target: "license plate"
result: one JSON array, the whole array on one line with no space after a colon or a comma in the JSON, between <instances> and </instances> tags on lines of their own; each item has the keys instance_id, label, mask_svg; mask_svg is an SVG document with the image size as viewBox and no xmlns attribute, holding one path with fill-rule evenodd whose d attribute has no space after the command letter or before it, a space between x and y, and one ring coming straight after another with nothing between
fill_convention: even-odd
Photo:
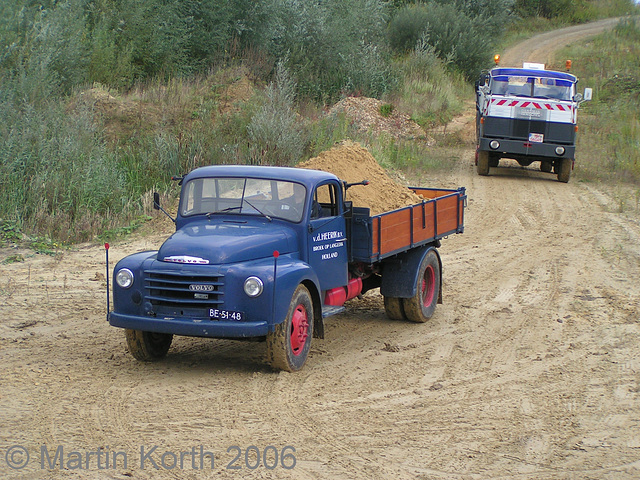
<instances>
[{"instance_id":1,"label":"license plate","mask_svg":"<svg viewBox=\"0 0 640 480\"><path fill-rule=\"evenodd\" d=\"M533 143L543 143L544 135L539 133L530 133L529 136L529 141Z\"/></svg>"},{"instance_id":2,"label":"license plate","mask_svg":"<svg viewBox=\"0 0 640 480\"><path fill-rule=\"evenodd\" d=\"M210 309L209 315L211 319L220 320L243 321L244 317L243 312L226 310L218 309Z\"/></svg>"}]
</instances>

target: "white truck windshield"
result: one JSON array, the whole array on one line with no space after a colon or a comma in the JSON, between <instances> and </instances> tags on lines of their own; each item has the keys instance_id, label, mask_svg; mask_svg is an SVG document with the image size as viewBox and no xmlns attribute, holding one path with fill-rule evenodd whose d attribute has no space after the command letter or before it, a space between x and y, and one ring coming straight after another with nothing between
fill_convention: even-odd
<instances>
[{"instance_id":1,"label":"white truck windshield","mask_svg":"<svg viewBox=\"0 0 640 480\"><path fill-rule=\"evenodd\" d=\"M491 79L490 90L492 94L511 96L519 96L568 101L572 101L573 91L573 87L571 83L560 79L541 77L521 76L499 76Z\"/></svg>"}]
</instances>

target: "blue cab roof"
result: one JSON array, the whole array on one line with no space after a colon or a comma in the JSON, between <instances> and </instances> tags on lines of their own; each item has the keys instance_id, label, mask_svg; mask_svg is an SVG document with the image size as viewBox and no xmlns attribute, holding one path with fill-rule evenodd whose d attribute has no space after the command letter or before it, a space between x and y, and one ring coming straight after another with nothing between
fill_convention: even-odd
<instances>
[{"instance_id":1,"label":"blue cab roof","mask_svg":"<svg viewBox=\"0 0 640 480\"><path fill-rule=\"evenodd\" d=\"M576 76L565 72L560 72L549 70L526 69L522 68L495 68L490 71L491 77L506 76L504 77L515 76L522 76L540 78L551 78L563 80L574 84L578 81Z\"/></svg>"},{"instance_id":2,"label":"blue cab roof","mask_svg":"<svg viewBox=\"0 0 640 480\"><path fill-rule=\"evenodd\" d=\"M184 177L185 182L194 178L215 177L243 177L271 179L290 181L304 184L310 186L328 180L336 180L339 178L334 175L324 171L292 167L261 166L243 165L215 165L197 168Z\"/></svg>"}]
</instances>

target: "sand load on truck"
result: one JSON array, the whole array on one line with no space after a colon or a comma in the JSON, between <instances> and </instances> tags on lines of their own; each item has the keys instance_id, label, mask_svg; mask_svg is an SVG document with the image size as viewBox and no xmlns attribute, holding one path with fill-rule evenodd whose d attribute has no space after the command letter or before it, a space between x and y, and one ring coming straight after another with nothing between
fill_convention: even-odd
<instances>
[{"instance_id":1,"label":"sand load on truck","mask_svg":"<svg viewBox=\"0 0 640 480\"><path fill-rule=\"evenodd\" d=\"M358 206L371 208L371 216L421 202L422 198L411 191L405 186L400 185L390 178L386 172L367 149L355 142L343 142L338 146L320 153L318 156L296 165L301 168L314 169L329 172L341 179L350 183L367 180L371 183L366 186L355 186L347 190L347 200Z\"/></svg>"}]
</instances>

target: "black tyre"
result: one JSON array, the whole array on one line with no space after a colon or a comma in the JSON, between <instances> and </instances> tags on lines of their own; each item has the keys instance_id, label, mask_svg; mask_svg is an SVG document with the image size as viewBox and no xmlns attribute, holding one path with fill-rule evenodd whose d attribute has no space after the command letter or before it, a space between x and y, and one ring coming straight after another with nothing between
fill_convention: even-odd
<instances>
[{"instance_id":1,"label":"black tyre","mask_svg":"<svg viewBox=\"0 0 640 480\"><path fill-rule=\"evenodd\" d=\"M558 180L564 183L568 183L569 179L570 179L573 160L568 158L565 158L560 160L561 163L557 169L558 173Z\"/></svg>"},{"instance_id":2,"label":"black tyre","mask_svg":"<svg viewBox=\"0 0 640 480\"><path fill-rule=\"evenodd\" d=\"M416 293L412 298L403 298L403 308L407 319L414 322L423 323L430 319L435 310L440 290L440 264L436 250L430 250L423 258L420 265L417 278Z\"/></svg>"},{"instance_id":3,"label":"black tyre","mask_svg":"<svg viewBox=\"0 0 640 480\"><path fill-rule=\"evenodd\" d=\"M480 150L478 153L478 157L477 170L479 175L486 176L489 174L489 152Z\"/></svg>"},{"instance_id":4,"label":"black tyre","mask_svg":"<svg viewBox=\"0 0 640 480\"><path fill-rule=\"evenodd\" d=\"M150 332L129 329L125 329L125 333L128 349L132 356L138 360L148 362L157 361L165 357L172 343L173 335L169 334Z\"/></svg>"},{"instance_id":5,"label":"black tyre","mask_svg":"<svg viewBox=\"0 0 640 480\"><path fill-rule=\"evenodd\" d=\"M489 166L490 168L494 168L499 166L499 162L500 158L499 156L495 154L491 154L490 156L489 154Z\"/></svg>"},{"instance_id":6,"label":"black tyre","mask_svg":"<svg viewBox=\"0 0 640 480\"><path fill-rule=\"evenodd\" d=\"M312 298L306 287L299 285L293 295L285 321L275 326L274 331L267 334L267 360L273 368L291 372L299 370L304 366L310 349L313 329L314 315Z\"/></svg>"},{"instance_id":7,"label":"black tyre","mask_svg":"<svg viewBox=\"0 0 640 480\"><path fill-rule=\"evenodd\" d=\"M547 161L541 161L540 170L543 172L547 173L551 173L552 169L552 163Z\"/></svg>"},{"instance_id":8,"label":"black tyre","mask_svg":"<svg viewBox=\"0 0 640 480\"><path fill-rule=\"evenodd\" d=\"M405 315L401 298L391 297L384 296L384 305L385 311L388 317L392 320L406 320L406 315Z\"/></svg>"}]
</instances>

